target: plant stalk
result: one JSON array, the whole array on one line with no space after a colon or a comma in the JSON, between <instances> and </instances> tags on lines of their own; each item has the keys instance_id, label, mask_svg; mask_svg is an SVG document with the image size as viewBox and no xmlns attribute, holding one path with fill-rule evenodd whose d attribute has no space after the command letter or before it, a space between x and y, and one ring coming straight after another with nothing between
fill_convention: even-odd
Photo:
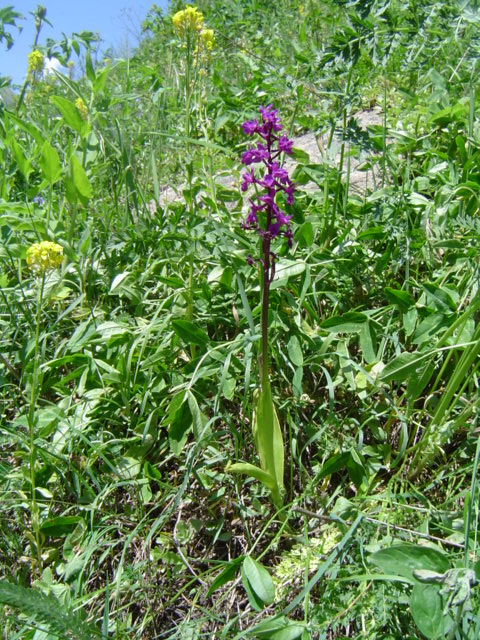
<instances>
[{"instance_id":1,"label":"plant stalk","mask_svg":"<svg viewBox=\"0 0 480 640\"><path fill-rule=\"evenodd\" d=\"M263 290L262 305L261 328L262 338L260 364L260 378L263 391L267 386L269 381L268 372L268 322L269 300L270 286L271 282L270 263L271 258L270 253L270 248L271 240L267 233L263 239L262 243L263 259Z\"/></svg>"},{"instance_id":2,"label":"plant stalk","mask_svg":"<svg viewBox=\"0 0 480 640\"><path fill-rule=\"evenodd\" d=\"M34 40L32 47L32 52L37 46L38 42L40 33L46 13L46 8L39 5L35 14L35 22L36 30ZM17 114L18 114L24 101L26 90L30 82L30 73L28 73L24 82L20 96L18 101L16 110Z\"/></svg>"},{"instance_id":3,"label":"plant stalk","mask_svg":"<svg viewBox=\"0 0 480 640\"><path fill-rule=\"evenodd\" d=\"M31 381L29 408L27 416L28 429L29 433L30 457L31 509L31 521L35 543L39 573L42 568L41 547L39 517L39 511L36 496L36 458L35 429L37 421L36 414L36 404L38 397L38 375L40 355L40 337L41 315L45 281L45 274L43 274L40 286L38 288L37 298L36 321L33 371Z\"/></svg>"}]
</instances>

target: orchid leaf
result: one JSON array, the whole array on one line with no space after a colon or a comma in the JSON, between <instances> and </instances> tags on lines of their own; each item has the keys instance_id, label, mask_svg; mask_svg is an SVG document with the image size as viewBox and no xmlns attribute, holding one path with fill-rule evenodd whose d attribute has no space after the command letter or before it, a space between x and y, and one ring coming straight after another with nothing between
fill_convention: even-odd
<instances>
[{"instance_id":1,"label":"orchid leaf","mask_svg":"<svg viewBox=\"0 0 480 640\"><path fill-rule=\"evenodd\" d=\"M234 473L241 473L252 477L261 482L271 491L275 491L275 480L270 474L258 467L252 464L243 462L238 462L240 463L235 463L229 466L227 470Z\"/></svg>"}]
</instances>

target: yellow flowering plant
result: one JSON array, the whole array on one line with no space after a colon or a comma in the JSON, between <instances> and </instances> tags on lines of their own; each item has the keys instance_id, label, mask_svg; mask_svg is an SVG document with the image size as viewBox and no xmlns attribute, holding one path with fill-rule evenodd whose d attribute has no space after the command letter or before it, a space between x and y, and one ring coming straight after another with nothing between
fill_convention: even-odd
<instances>
[{"instance_id":1,"label":"yellow flowering plant","mask_svg":"<svg viewBox=\"0 0 480 640\"><path fill-rule=\"evenodd\" d=\"M27 264L34 273L38 275L43 275L51 271L60 266L63 260L63 248L57 243L49 241L44 241L37 243L35 243L28 248L27 253Z\"/></svg>"},{"instance_id":2,"label":"yellow flowering plant","mask_svg":"<svg viewBox=\"0 0 480 640\"><path fill-rule=\"evenodd\" d=\"M205 21L202 13L197 7L189 5L172 16L173 29L181 42L182 54L181 66L183 71L182 85L185 107L185 171L188 193L192 194L193 190L192 179L194 172L190 141L194 136L192 132L201 128L206 134L206 126L202 126L202 117L206 110L206 92L204 84L198 81L206 75L205 67L209 60L209 55L215 43L214 30L205 28ZM194 250L189 255L189 276L188 295L186 311L186 319L191 322L193 318L194 299L193 294ZM194 197L189 201L190 213L194 213ZM196 344L190 344L192 358L195 358ZM205 116L204 122L208 121Z\"/></svg>"},{"instance_id":3,"label":"yellow flowering plant","mask_svg":"<svg viewBox=\"0 0 480 640\"><path fill-rule=\"evenodd\" d=\"M203 29L200 31L199 38L200 51L208 51L208 52L212 50L215 44L215 38L213 29Z\"/></svg>"},{"instance_id":4,"label":"yellow flowering plant","mask_svg":"<svg viewBox=\"0 0 480 640\"><path fill-rule=\"evenodd\" d=\"M195 6L187 6L186 8L176 13L172 19L174 29L176 33L181 39L185 41L186 46L195 45L194 54L200 54L211 51L214 47L215 41L214 30L204 27L204 16Z\"/></svg>"},{"instance_id":5,"label":"yellow flowering plant","mask_svg":"<svg viewBox=\"0 0 480 640\"><path fill-rule=\"evenodd\" d=\"M86 121L88 117L88 108L83 99L79 97L75 101L75 105L81 117L84 121Z\"/></svg>"},{"instance_id":6,"label":"yellow flowering plant","mask_svg":"<svg viewBox=\"0 0 480 640\"><path fill-rule=\"evenodd\" d=\"M193 33L203 30L204 20L203 14L194 6L188 6L183 10L179 11L173 16L172 20L174 28L178 36L185 39Z\"/></svg>"},{"instance_id":7,"label":"yellow flowering plant","mask_svg":"<svg viewBox=\"0 0 480 640\"><path fill-rule=\"evenodd\" d=\"M38 50L34 50L28 54L28 75L32 76L43 71L45 62L43 53Z\"/></svg>"},{"instance_id":8,"label":"yellow flowering plant","mask_svg":"<svg viewBox=\"0 0 480 640\"><path fill-rule=\"evenodd\" d=\"M37 483L36 475L37 463L37 446L36 442L38 422L38 413L37 408L42 384L41 380L42 342L44 338L41 331L42 323L42 312L45 301L44 297L46 280L46 275L61 265L64 256L63 247L53 241L43 241L32 244L27 250L26 257L27 264L33 273L38 277L37 284L34 351L33 358L33 365L30 375L28 391L29 397L27 417L29 448L29 470L31 490L30 495L30 519L32 530L31 542L32 546L32 555L36 556L37 565L40 571L43 563L42 552L42 536L40 530L40 511L37 499L36 487Z\"/></svg>"}]
</instances>

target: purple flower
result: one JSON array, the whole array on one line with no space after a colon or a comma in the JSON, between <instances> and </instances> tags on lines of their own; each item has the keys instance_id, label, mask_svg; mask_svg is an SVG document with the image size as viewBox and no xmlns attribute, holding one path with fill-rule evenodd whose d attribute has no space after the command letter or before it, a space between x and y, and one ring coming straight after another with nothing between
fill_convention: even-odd
<instances>
[{"instance_id":1,"label":"purple flower","mask_svg":"<svg viewBox=\"0 0 480 640\"><path fill-rule=\"evenodd\" d=\"M258 223L258 219L257 214L264 209L264 205L257 205L250 199L251 206L250 207L249 213L247 217L243 226L245 229L249 229L256 228Z\"/></svg>"},{"instance_id":2,"label":"purple flower","mask_svg":"<svg viewBox=\"0 0 480 640\"><path fill-rule=\"evenodd\" d=\"M244 173L242 176L243 181L241 185L241 191L244 192L247 190L250 184L254 184L255 180L253 169L248 172Z\"/></svg>"},{"instance_id":3,"label":"purple flower","mask_svg":"<svg viewBox=\"0 0 480 640\"><path fill-rule=\"evenodd\" d=\"M283 135L279 138L278 143L278 147L279 151L285 153L289 155L292 153L293 141L289 139L286 135Z\"/></svg>"},{"instance_id":4,"label":"purple flower","mask_svg":"<svg viewBox=\"0 0 480 640\"><path fill-rule=\"evenodd\" d=\"M248 166L248 165L259 162L264 161L268 161L269 157L269 153L267 147L259 143L256 148L253 148L243 153L242 158L242 163Z\"/></svg>"},{"instance_id":5,"label":"purple flower","mask_svg":"<svg viewBox=\"0 0 480 640\"><path fill-rule=\"evenodd\" d=\"M258 197L259 200L269 206L275 214L278 209L278 207L275 203L274 199L275 195L275 190L271 190L266 194Z\"/></svg>"},{"instance_id":6,"label":"purple flower","mask_svg":"<svg viewBox=\"0 0 480 640\"><path fill-rule=\"evenodd\" d=\"M291 181L289 179L288 172L284 169L280 167L279 167L278 163L273 163L272 168L272 177L276 180L283 184L287 184Z\"/></svg>"},{"instance_id":7,"label":"purple flower","mask_svg":"<svg viewBox=\"0 0 480 640\"><path fill-rule=\"evenodd\" d=\"M241 191L245 193L252 184L263 189L263 193L258 191L250 198L250 209L242 228L254 230L261 236L267 239L268 249L263 263L269 264L273 274L274 270L275 255L270 250L270 241L279 235L283 235L287 240L288 246L292 246L292 233L290 229L290 222L292 217L280 209L277 203L277 196L280 192L285 194L287 205L292 205L294 197L294 186L286 170L281 166L277 160L281 153L291 154L293 143L286 135L276 135L283 127L276 111L271 103L265 107L259 107L260 118L256 120L250 120L243 123L243 130L246 135L258 134L266 144L259 143L252 146L242 154L242 163L248 166L260 163L264 165L263 175L257 177L253 168L242 175Z\"/></svg>"},{"instance_id":8,"label":"purple flower","mask_svg":"<svg viewBox=\"0 0 480 640\"><path fill-rule=\"evenodd\" d=\"M250 120L252 121L247 121L242 124L242 126L243 130L246 135L253 135L253 133L257 132L259 126L257 121L255 120Z\"/></svg>"},{"instance_id":9,"label":"purple flower","mask_svg":"<svg viewBox=\"0 0 480 640\"><path fill-rule=\"evenodd\" d=\"M43 206L45 203L45 202L44 198L38 195L33 197L32 201L39 206Z\"/></svg>"},{"instance_id":10,"label":"purple flower","mask_svg":"<svg viewBox=\"0 0 480 640\"><path fill-rule=\"evenodd\" d=\"M275 222L270 225L269 230L272 237L276 237L280 231L281 227L284 225L288 226L292 217L293 216L287 216L281 211L279 211Z\"/></svg>"},{"instance_id":11,"label":"purple flower","mask_svg":"<svg viewBox=\"0 0 480 640\"><path fill-rule=\"evenodd\" d=\"M261 181L258 181L258 185L259 184L265 188L270 189L274 187L275 185L275 180L273 175L271 174L266 174Z\"/></svg>"},{"instance_id":12,"label":"purple flower","mask_svg":"<svg viewBox=\"0 0 480 640\"><path fill-rule=\"evenodd\" d=\"M266 129L270 128L274 131L280 131L283 127L280 120L277 115L277 110L273 109L273 105L271 104L266 107L259 107L259 110L262 117L263 123L263 128Z\"/></svg>"},{"instance_id":13,"label":"purple flower","mask_svg":"<svg viewBox=\"0 0 480 640\"><path fill-rule=\"evenodd\" d=\"M284 190L287 196L287 202L288 206L293 205L294 198L293 194L294 190L294 185L290 183Z\"/></svg>"}]
</instances>

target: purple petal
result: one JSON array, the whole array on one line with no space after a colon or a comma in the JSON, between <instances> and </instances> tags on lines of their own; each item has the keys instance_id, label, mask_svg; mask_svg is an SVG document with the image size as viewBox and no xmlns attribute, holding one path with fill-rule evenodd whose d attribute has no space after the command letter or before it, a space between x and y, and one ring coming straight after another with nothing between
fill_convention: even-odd
<instances>
[{"instance_id":1,"label":"purple petal","mask_svg":"<svg viewBox=\"0 0 480 640\"><path fill-rule=\"evenodd\" d=\"M283 135L279 138L278 143L278 147L279 151L280 151L287 154L291 154L292 152L293 145L293 141L289 139L286 135Z\"/></svg>"},{"instance_id":2,"label":"purple petal","mask_svg":"<svg viewBox=\"0 0 480 640\"><path fill-rule=\"evenodd\" d=\"M251 135L258 131L259 124L257 120L249 120L251 121L247 121L242 124L243 132L247 135Z\"/></svg>"},{"instance_id":3,"label":"purple petal","mask_svg":"<svg viewBox=\"0 0 480 640\"><path fill-rule=\"evenodd\" d=\"M243 153L242 158L242 164L248 165L259 162L263 161L267 161L269 158L269 153L267 149L264 145L258 144L257 146Z\"/></svg>"},{"instance_id":4,"label":"purple petal","mask_svg":"<svg viewBox=\"0 0 480 640\"><path fill-rule=\"evenodd\" d=\"M243 181L241 185L241 191L244 192L248 189L249 185L252 184L256 181L255 178L254 174L253 169L248 172L244 173L242 176Z\"/></svg>"}]
</instances>

